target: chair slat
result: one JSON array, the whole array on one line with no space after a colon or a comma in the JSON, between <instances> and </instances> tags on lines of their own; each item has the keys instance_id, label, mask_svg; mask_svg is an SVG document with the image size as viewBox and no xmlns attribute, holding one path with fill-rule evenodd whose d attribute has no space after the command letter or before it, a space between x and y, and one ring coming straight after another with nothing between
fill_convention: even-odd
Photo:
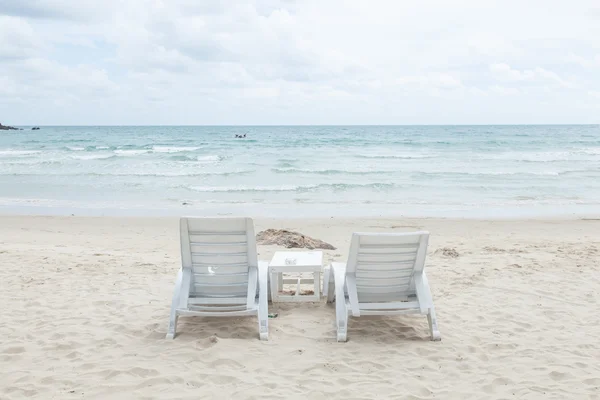
<instances>
[{"instance_id":1,"label":"chair slat","mask_svg":"<svg viewBox=\"0 0 600 400\"><path fill-rule=\"evenodd\" d=\"M388 310L411 309L419 308L419 301L399 301L397 302L382 302L368 303L364 302L360 304L361 312L367 310Z\"/></svg>"},{"instance_id":2,"label":"chair slat","mask_svg":"<svg viewBox=\"0 0 600 400\"><path fill-rule=\"evenodd\" d=\"M357 284L359 298L361 293L371 293L375 294L390 293L403 293L409 288L409 284L387 285L389 286L379 285L361 285Z\"/></svg>"},{"instance_id":3,"label":"chair slat","mask_svg":"<svg viewBox=\"0 0 600 400\"><path fill-rule=\"evenodd\" d=\"M193 264L200 264L204 265L211 264L218 266L219 265L227 265L240 264L242 265L248 262L247 253L223 254L191 253L191 259Z\"/></svg>"},{"instance_id":4,"label":"chair slat","mask_svg":"<svg viewBox=\"0 0 600 400\"><path fill-rule=\"evenodd\" d=\"M193 274L193 283L197 285L220 285L243 284L247 285L249 274Z\"/></svg>"},{"instance_id":5,"label":"chair slat","mask_svg":"<svg viewBox=\"0 0 600 400\"><path fill-rule=\"evenodd\" d=\"M222 274L226 275L231 274L248 274L248 267L244 264L225 265L205 264L193 264L193 274Z\"/></svg>"},{"instance_id":6,"label":"chair slat","mask_svg":"<svg viewBox=\"0 0 600 400\"><path fill-rule=\"evenodd\" d=\"M246 308L246 303L247 301L246 296L219 298L216 297L196 296L190 298L188 302L188 306L198 306L196 305L211 307L211 306L234 305L243 305L244 308Z\"/></svg>"},{"instance_id":7,"label":"chair slat","mask_svg":"<svg viewBox=\"0 0 600 400\"><path fill-rule=\"evenodd\" d=\"M203 245L191 244L190 247L192 254L209 255L213 254L218 255L247 255L247 248L246 244L241 245L237 244L233 244L207 245Z\"/></svg>"},{"instance_id":8,"label":"chair slat","mask_svg":"<svg viewBox=\"0 0 600 400\"><path fill-rule=\"evenodd\" d=\"M387 279L406 278L410 278L413 272L412 268L408 269L391 269L393 268L385 269L363 269L361 268L356 270L356 278L359 279L363 278L370 279L380 279L382 280Z\"/></svg>"},{"instance_id":9,"label":"chair slat","mask_svg":"<svg viewBox=\"0 0 600 400\"><path fill-rule=\"evenodd\" d=\"M381 247L387 246L400 248L413 246L418 247L420 238L418 235L392 235L362 234L358 234L360 237L360 247L366 246Z\"/></svg>"},{"instance_id":10,"label":"chair slat","mask_svg":"<svg viewBox=\"0 0 600 400\"><path fill-rule=\"evenodd\" d=\"M224 244L226 245L234 243L247 243L247 238L245 234L234 233L228 234L216 234L212 235L206 234L201 234L197 232L197 233L190 234L189 239L191 244Z\"/></svg>"},{"instance_id":11,"label":"chair slat","mask_svg":"<svg viewBox=\"0 0 600 400\"><path fill-rule=\"evenodd\" d=\"M247 218L218 218L187 218L188 229L190 233L195 234L196 232L212 234L221 233L227 233L236 232L245 235L247 230Z\"/></svg>"},{"instance_id":12,"label":"chair slat","mask_svg":"<svg viewBox=\"0 0 600 400\"><path fill-rule=\"evenodd\" d=\"M406 277L391 277L380 279L382 278L361 278L357 277L356 280L357 286L372 287L379 287L400 286L404 286L408 287L410 283L411 276Z\"/></svg>"},{"instance_id":13,"label":"chair slat","mask_svg":"<svg viewBox=\"0 0 600 400\"><path fill-rule=\"evenodd\" d=\"M358 263L402 263L413 262L416 258L416 252L408 254L369 254L359 253L357 257Z\"/></svg>"},{"instance_id":14,"label":"chair slat","mask_svg":"<svg viewBox=\"0 0 600 400\"><path fill-rule=\"evenodd\" d=\"M247 297L247 284L245 285L216 285L212 286L202 285L193 285L191 292L194 296L199 297Z\"/></svg>"},{"instance_id":15,"label":"chair slat","mask_svg":"<svg viewBox=\"0 0 600 400\"><path fill-rule=\"evenodd\" d=\"M378 247L366 246L361 246L359 251L359 255L362 254L394 254L403 255L412 254L416 254L418 247L412 246L408 247L402 247L402 248L387 246Z\"/></svg>"},{"instance_id":16,"label":"chair slat","mask_svg":"<svg viewBox=\"0 0 600 400\"><path fill-rule=\"evenodd\" d=\"M356 269L367 272L370 271L384 271L388 270L403 271L413 271L414 260L412 261L389 263L381 263L371 262L373 263L364 262L358 263Z\"/></svg>"}]
</instances>

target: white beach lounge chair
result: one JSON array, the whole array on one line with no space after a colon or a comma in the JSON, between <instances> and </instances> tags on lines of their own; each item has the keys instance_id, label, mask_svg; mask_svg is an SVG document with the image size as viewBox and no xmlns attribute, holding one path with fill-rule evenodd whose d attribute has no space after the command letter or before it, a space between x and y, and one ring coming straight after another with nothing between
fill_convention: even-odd
<instances>
[{"instance_id":1,"label":"white beach lounge chair","mask_svg":"<svg viewBox=\"0 0 600 400\"><path fill-rule=\"evenodd\" d=\"M168 330L166 337L171 340L175 337L178 316L241 316L258 315L260 340L268 340L268 302L267 295L268 263L258 263L253 220L249 218L181 218L180 225L182 267L178 273L174 293Z\"/></svg>"},{"instance_id":2,"label":"white beach lounge chair","mask_svg":"<svg viewBox=\"0 0 600 400\"><path fill-rule=\"evenodd\" d=\"M430 289L424 269L429 232L416 232L414 233L354 233L352 239L347 263L332 263L330 267L325 269L324 291L327 295L327 302L332 302L335 296L336 308L337 341L347 341L348 315L358 317L362 315L393 315L415 313L427 315L432 340L440 340L433 302Z\"/></svg>"}]
</instances>

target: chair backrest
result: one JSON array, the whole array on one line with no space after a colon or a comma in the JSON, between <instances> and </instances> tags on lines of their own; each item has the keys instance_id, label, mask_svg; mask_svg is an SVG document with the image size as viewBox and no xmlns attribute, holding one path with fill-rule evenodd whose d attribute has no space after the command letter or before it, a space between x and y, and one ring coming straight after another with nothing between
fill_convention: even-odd
<instances>
[{"instance_id":1,"label":"chair backrest","mask_svg":"<svg viewBox=\"0 0 600 400\"><path fill-rule=\"evenodd\" d=\"M380 301L393 301L400 300L415 294L414 279L415 274L422 273L424 267L429 235L428 231L409 233L353 233L347 268L347 274L354 274L356 283L359 302Z\"/></svg>"},{"instance_id":2,"label":"chair backrest","mask_svg":"<svg viewBox=\"0 0 600 400\"><path fill-rule=\"evenodd\" d=\"M223 298L233 299L239 298L239 303L245 303L249 287L256 286L248 284L250 266L257 266L257 254L253 220L249 218L207 218L185 217L180 219L182 267L192 269L189 297L216 299Z\"/></svg>"}]
</instances>

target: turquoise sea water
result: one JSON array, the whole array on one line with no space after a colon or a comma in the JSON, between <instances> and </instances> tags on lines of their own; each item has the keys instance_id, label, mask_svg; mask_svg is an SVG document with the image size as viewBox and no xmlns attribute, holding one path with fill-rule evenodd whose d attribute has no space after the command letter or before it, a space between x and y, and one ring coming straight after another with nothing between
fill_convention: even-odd
<instances>
[{"instance_id":1,"label":"turquoise sea water","mask_svg":"<svg viewBox=\"0 0 600 400\"><path fill-rule=\"evenodd\" d=\"M386 215L492 217L497 216L598 214L600 210L600 125L572 126L380 126L118 127L44 127L40 130L0 131L0 213L173 215L186 214L247 214L261 216L359 216ZM235 134L246 134L246 139L235 139Z\"/></svg>"}]
</instances>

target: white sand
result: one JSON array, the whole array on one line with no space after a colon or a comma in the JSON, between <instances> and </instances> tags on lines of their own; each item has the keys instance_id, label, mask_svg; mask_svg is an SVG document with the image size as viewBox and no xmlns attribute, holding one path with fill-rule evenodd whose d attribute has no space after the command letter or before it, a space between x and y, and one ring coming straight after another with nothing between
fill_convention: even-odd
<instances>
[{"instance_id":1,"label":"white sand","mask_svg":"<svg viewBox=\"0 0 600 400\"><path fill-rule=\"evenodd\" d=\"M350 320L348 343L335 342L334 308L324 304L305 305L291 304L269 306L280 317L270 320L270 341L258 341L256 318L210 319L180 317L179 336L173 341L164 340L175 276L179 263L177 219L151 219L56 217L0 217L0 398L79 399L187 398L368 399L600 399L600 220L525 221L477 221L425 219L367 220L257 220L257 230L273 227L295 229L338 246L339 250L326 252L326 260L345 260L351 231L413 230L424 229L432 231L428 268L443 341L430 343L425 316L365 317ZM446 258L437 250L444 247L456 248L459 258ZM260 247L260 259L269 259L275 249Z\"/></svg>"}]
</instances>

